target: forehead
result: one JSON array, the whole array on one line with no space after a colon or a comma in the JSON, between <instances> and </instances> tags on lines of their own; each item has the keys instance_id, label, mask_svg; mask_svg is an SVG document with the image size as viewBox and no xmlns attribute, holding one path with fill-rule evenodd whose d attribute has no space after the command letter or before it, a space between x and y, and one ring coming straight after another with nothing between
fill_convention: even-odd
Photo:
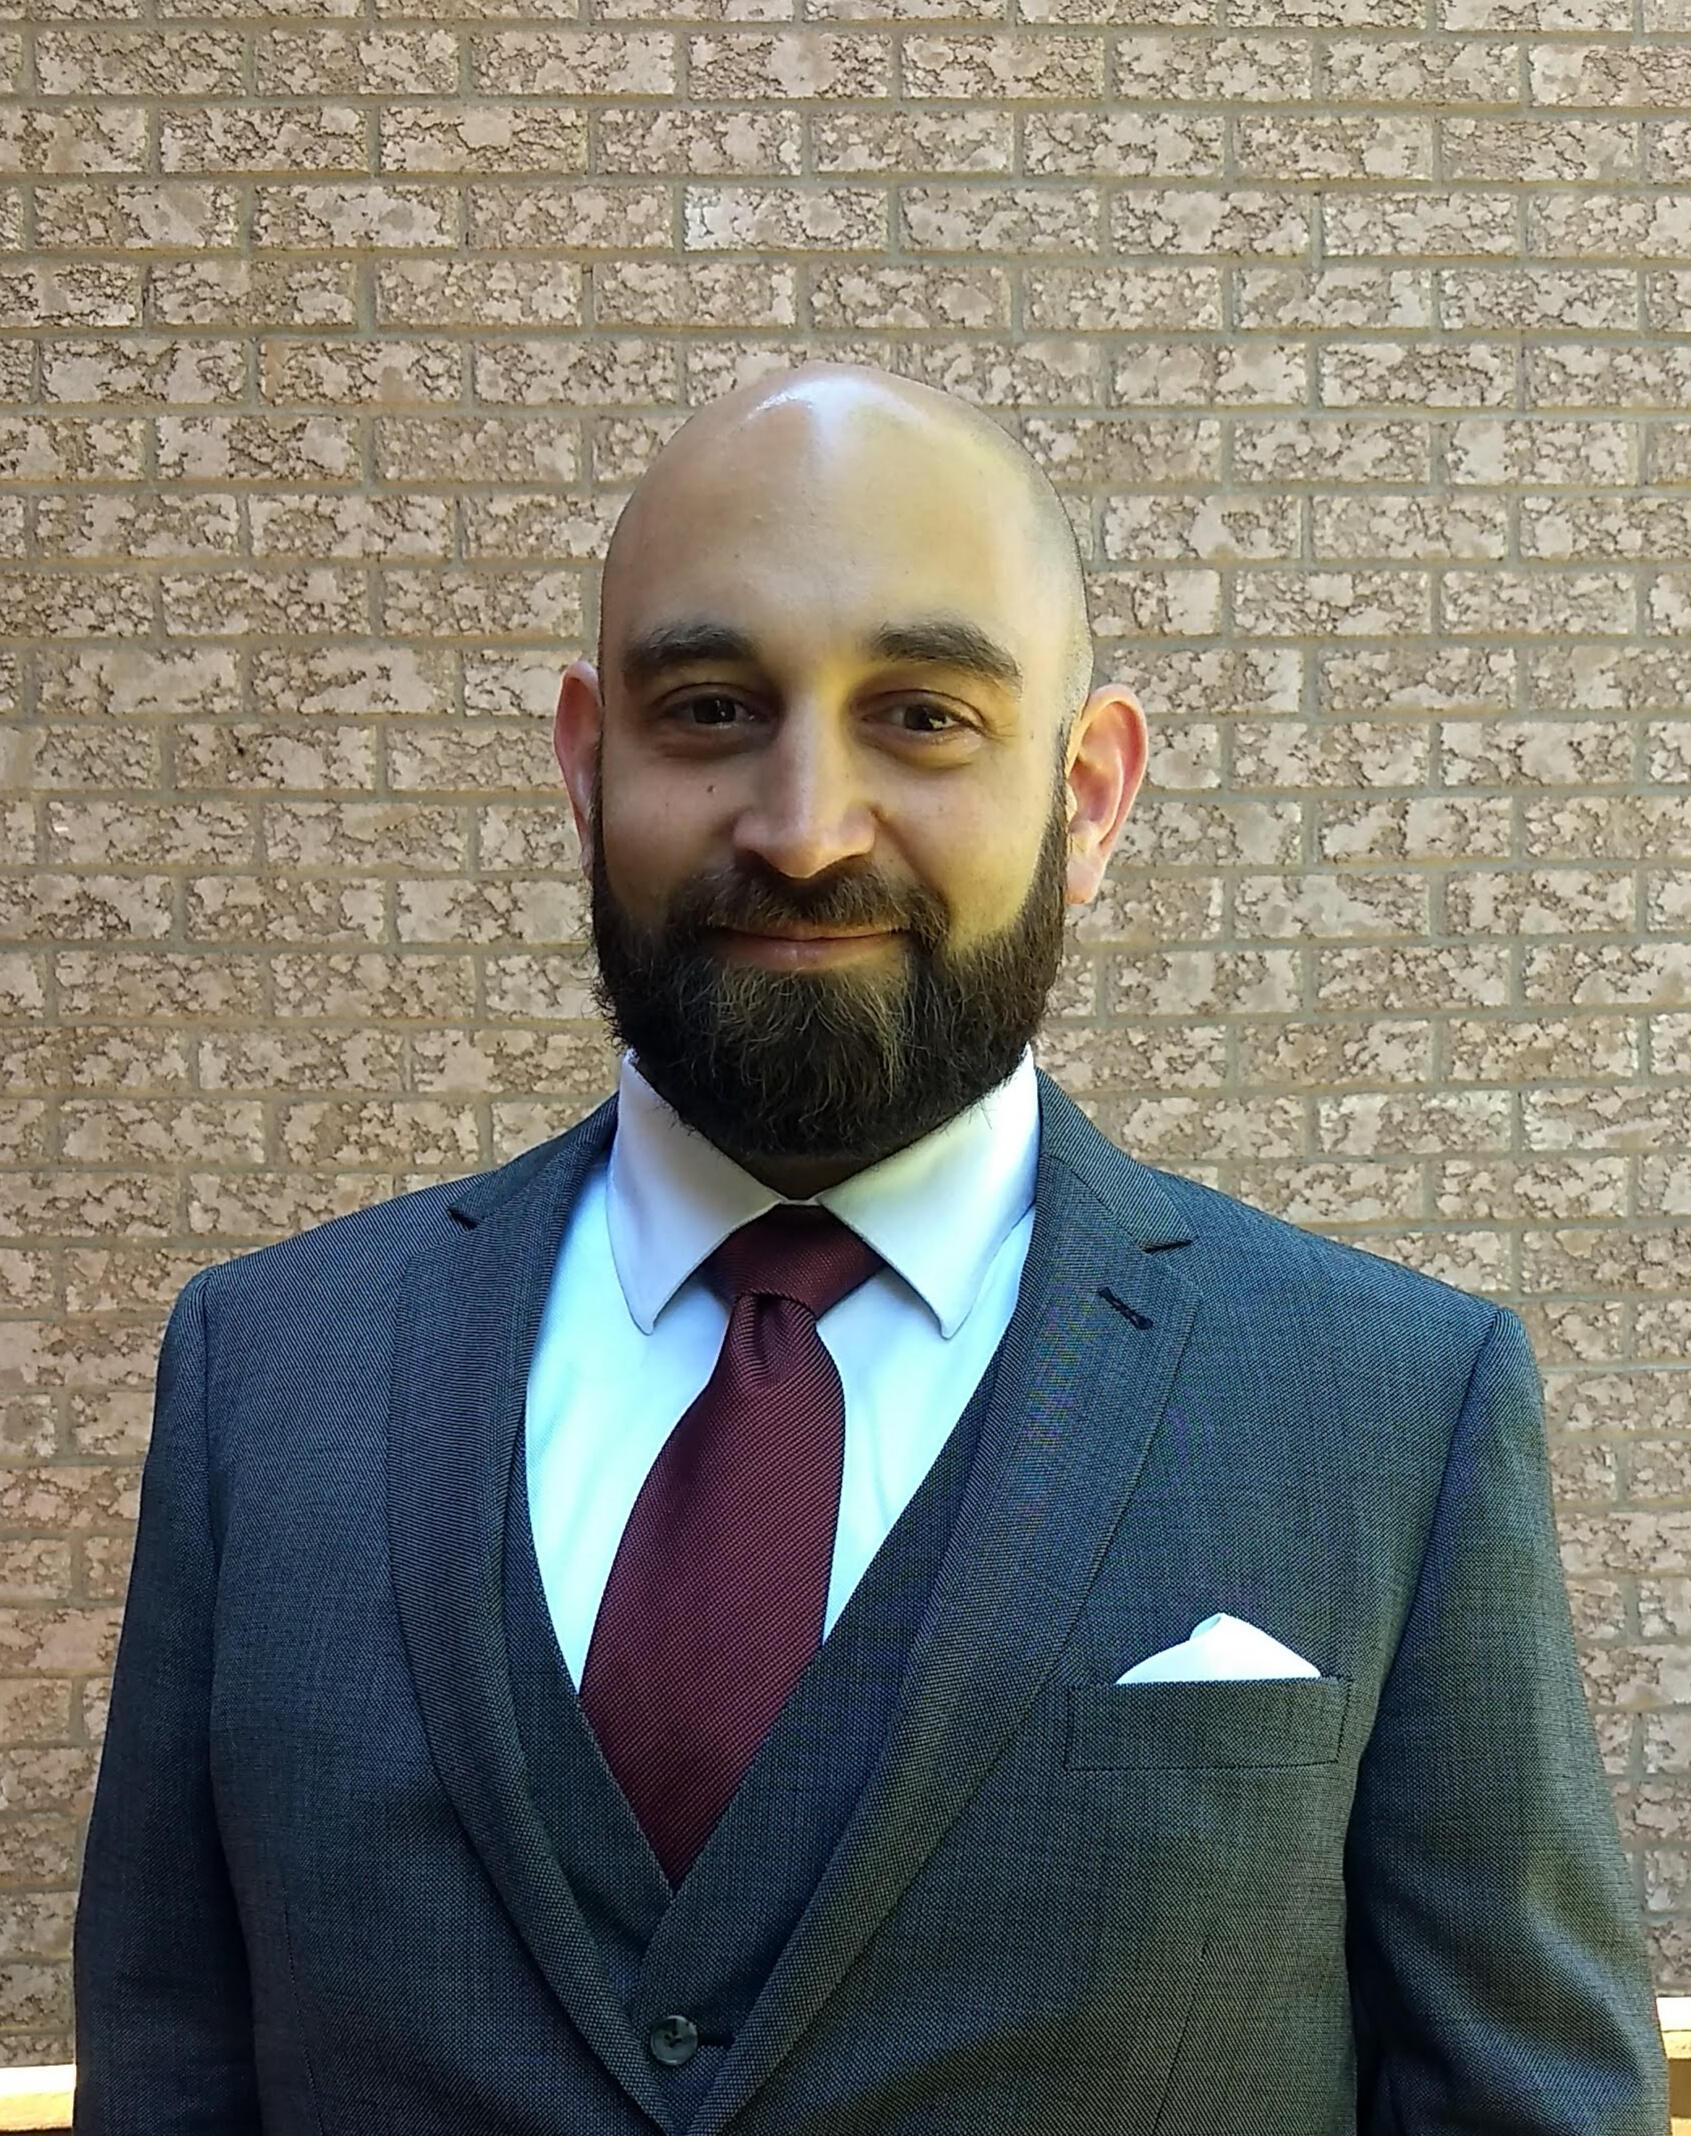
<instances>
[{"instance_id":1,"label":"forehead","mask_svg":"<svg viewBox=\"0 0 1691 2136\"><path fill-rule=\"evenodd\" d=\"M943 613L970 622L1021 649L1039 625L1037 570L1025 503L1005 470L969 440L934 439L906 425L876 424L840 443L787 424L767 423L655 469L630 508L630 524L604 585L607 647L681 613L718 615L747 629L802 624L810 634L863 643L889 621Z\"/></svg>"}]
</instances>

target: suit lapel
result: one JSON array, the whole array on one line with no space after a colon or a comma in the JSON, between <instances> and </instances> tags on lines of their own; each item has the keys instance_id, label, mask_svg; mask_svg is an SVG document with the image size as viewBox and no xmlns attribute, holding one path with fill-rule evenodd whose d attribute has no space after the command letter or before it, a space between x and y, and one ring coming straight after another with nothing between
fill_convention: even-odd
<instances>
[{"instance_id":1,"label":"suit lapel","mask_svg":"<svg viewBox=\"0 0 1691 2136\"><path fill-rule=\"evenodd\" d=\"M1041 1135L1034 1230L971 1485L913 1648L885 1751L801 1920L689 2127L689 2136L715 2136L791 2047L884 1919L999 1755L1050 1674L1130 1498L1189 1335L1201 1294L1157 1248L1182 1244L1192 1235L1152 1172L1115 1149L1041 1070Z\"/></svg>"},{"instance_id":2,"label":"suit lapel","mask_svg":"<svg viewBox=\"0 0 1691 2136\"><path fill-rule=\"evenodd\" d=\"M1191 1236L1153 1172L1116 1150L1041 1071L1041 1131L1033 1234L971 1485L915 1643L885 1750L805 1913L691 2124L691 2136L714 2136L788 2051L957 1816L1047 1680L1131 1495L1189 1333L1200 1294L1158 1250ZM402 1278L389 1431L390 1538L400 1617L425 1724L444 1786L519 1931L572 2021L625 2092L661 2127L668 2119L642 2043L627 2021L528 1793L503 1647L501 1557L506 1497L531 1357L558 1249L581 1187L615 1132L614 1097L568 1134L463 1187L451 1207L461 1229L415 1256Z\"/></svg>"},{"instance_id":3,"label":"suit lapel","mask_svg":"<svg viewBox=\"0 0 1691 2136\"><path fill-rule=\"evenodd\" d=\"M400 1619L425 1726L443 1785L514 1923L572 2023L635 2103L662 2128L668 2117L647 2056L615 1994L528 1790L504 1647L502 1561L506 1500L530 1361L559 1245L582 1186L614 1132L614 1097L569 1133L496 1172L467 1182L452 1205L456 1235L415 1255L402 1282L388 1441L390 1545Z\"/></svg>"}]
</instances>

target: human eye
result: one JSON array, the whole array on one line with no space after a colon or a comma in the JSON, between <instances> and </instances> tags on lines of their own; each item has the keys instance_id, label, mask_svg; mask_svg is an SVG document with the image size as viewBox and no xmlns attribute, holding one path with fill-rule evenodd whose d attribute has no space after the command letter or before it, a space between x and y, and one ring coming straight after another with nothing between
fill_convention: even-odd
<instances>
[{"instance_id":1,"label":"human eye","mask_svg":"<svg viewBox=\"0 0 1691 2136\"><path fill-rule=\"evenodd\" d=\"M924 735L940 737L951 732L961 731L966 724L947 707L925 699L906 699L898 702L893 708L895 714L914 713L925 719L946 722L946 726L929 726L907 730L919 738Z\"/></svg>"},{"instance_id":2,"label":"human eye","mask_svg":"<svg viewBox=\"0 0 1691 2136\"><path fill-rule=\"evenodd\" d=\"M744 709L741 699L722 692L700 692L668 706L665 716L690 731L720 731L733 724L732 713L734 708ZM729 708L729 718L712 717L696 720L691 716L704 707Z\"/></svg>"}]
</instances>

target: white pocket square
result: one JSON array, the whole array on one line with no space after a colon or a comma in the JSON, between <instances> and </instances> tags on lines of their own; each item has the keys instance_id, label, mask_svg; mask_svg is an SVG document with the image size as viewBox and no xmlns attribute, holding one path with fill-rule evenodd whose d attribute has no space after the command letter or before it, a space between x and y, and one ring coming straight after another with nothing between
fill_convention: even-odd
<instances>
[{"instance_id":1,"label":"white pocket square","mask_svg":"<svg viewBox=\"0 0 1691 2136\"><path fill-rule=\"evenodd\" d=\"M1290 1648L1245 1620L1218 1612L1198 1623L1186 1641L1155 1653L1131 1666L1115 1681L1119 1684L1174 1681L1317 1677L1321 1671Z\"/></svg>"}]
</instances>

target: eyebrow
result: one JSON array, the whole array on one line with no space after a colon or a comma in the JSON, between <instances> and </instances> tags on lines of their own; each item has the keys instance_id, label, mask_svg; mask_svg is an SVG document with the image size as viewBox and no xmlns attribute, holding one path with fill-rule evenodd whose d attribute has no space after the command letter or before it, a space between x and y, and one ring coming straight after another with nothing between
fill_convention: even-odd
<instances>
[{"instance_id":1,"label":"eyebrow","mask_svg":"<svg viewBox=\"0 0 1691 2136\"><path fill-rule=\"evenodd\" d=\"M1008 649L975 624L951 618L932 618L881 626L863 644L870 657L960 671L995 685L1019 692L1024 680L1022 669ZM754 640L734 627L706 619L660 624L632 639L624 650L620 665L626 688L645 687L675 668L718 661L755 666L760 657Z\"/></svg>"}]
</instances>

